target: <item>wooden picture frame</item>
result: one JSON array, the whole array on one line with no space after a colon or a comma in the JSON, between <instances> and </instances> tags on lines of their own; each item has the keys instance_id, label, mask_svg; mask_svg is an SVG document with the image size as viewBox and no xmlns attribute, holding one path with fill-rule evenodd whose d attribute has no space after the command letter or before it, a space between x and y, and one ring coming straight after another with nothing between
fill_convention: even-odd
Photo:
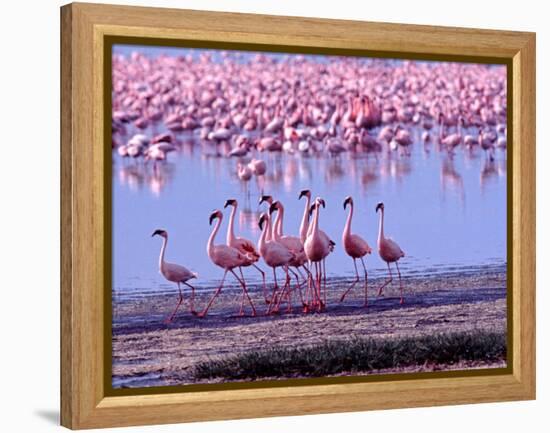
<instances>
[{"instance_id":1,"label":"wooden picture frame","mask_svg":"<svg viewBox=\"0 0 550 433\"><path fill-rule=\"evenodd\" d=\"M535 399L535 34L531 33L272 16L75 3L61 7L61 414L61 424L72 429L351 411L531 399ZM510 259L509 296L512 350L511 365L505 374L481 374L458 377L415 376L408 379L292 386L137 395L107 396L105 390L104 287L108 282L104 247L106 238L110 236L104 160L111 157L105 153L104 93L105 39L112 36L243 44L292 47L311 50L321 49L381 52L413 58L440 59L450 56L499 59L509 64L509 119L508 138L511 169L512 200L508 202L511 232L509 245L513 245L513 255Z\"/></svg>"}]
</instances>

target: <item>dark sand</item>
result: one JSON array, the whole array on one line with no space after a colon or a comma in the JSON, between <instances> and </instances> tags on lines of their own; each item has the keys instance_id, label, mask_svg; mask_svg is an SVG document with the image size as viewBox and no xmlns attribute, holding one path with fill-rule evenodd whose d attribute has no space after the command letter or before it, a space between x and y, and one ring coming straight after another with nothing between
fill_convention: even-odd
<instances>
[{"instance_id":1,"label":"dark sand","mask_svg":"<svg viewBox=\"0 0 550 433\"><path fill-rule=\"evenodd\" d=\"M200 319L191 315L188 309L188 291L184 294L186 299L173 323L168 325L162 322L175 306L177 295L150 295L137 300L115 298L113 304L113 387L165 386L207 382L194 379L193 368L199 362L252 350L258 350L272 346L312 345L327 340L363 336L383 338L479 330L506 332L506 273L504 268L489 268L485 271L447 273L428 277L422 276L404 278L405 292L405 304L399 305L399 286L395 283L387 288L383 297L374 296L382 280L369 281L369 308L362 308L364 289L359 283L342 304L338 302L350 279L334 279L329 282L327 311L320 313L301 314L298 304L298 294L293 293L294 313L286 314L286 304L282 304L281 315L264 317L266 306L259 286L251 286L252 297L258 311L258 317L237 317L242 293L232 288L223 291L206 318ZM479 362L454 366L426 365L391 371L371 372L367 374L413 371L503 367L503 361L489 364ZM206 292L196 296L196 309L202 309L212 293Z\"/></svg>"}]
</instances>

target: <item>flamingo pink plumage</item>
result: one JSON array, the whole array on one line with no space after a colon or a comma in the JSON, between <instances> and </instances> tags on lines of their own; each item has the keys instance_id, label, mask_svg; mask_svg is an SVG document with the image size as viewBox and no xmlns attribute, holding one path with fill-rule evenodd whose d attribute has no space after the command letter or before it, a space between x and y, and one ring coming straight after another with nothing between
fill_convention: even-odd
<instances>
[{"instance_id":1,"label":"flamingo pink plumage","mask_svg":"<svg viewBox=\"0 0 550 433\"><path fill-rule=\"evenodd\" d=\"M259 250L262 257L267 265L272 268L274 277L274 287L269 310L268 308L268 313L278 311L278 302L276 302L276 295L278 291L278 285L276 273L276 268L281 266L284 270L286 275L285 285L283 288L283 294L288 287L290 283L288 268L290 261L294 258L294 254L280 243L274 240L268 240L268 235L271 231L271 220L268 214L264 213L260 217L259 222L259 226L262 231L259 241Z\"/></svg>"},{"instance_id":2,"label":"flamingo pink plumage","mask_svg":"<svg viewBox=\"0 0 550 433\"><path fill-rule=\"evenodd\" d=\"M390 278L379 288L378 295L381 295L384 287L391 283L393 279L391 272L390 263L395 263L399 277L400 289L400 304L404 302L401 276L398 264L399 259L405 256L405 254L401 249L397 243L390 238L386 238L384 234L384 204L379 202L376 208L376 212L381 211L379 223L379 230L377 246L380 257L387 263Z\"/></svg>"},{"instance_id":3,"label":"flamingo pink plumage","mask_svg":"<svg viewBox=\"0 0 550 433\"><path fill-rule=\"evenodd\" d=\"M325 204L324 199L316 198L314 205L314 213L313 222L310 228L308 235L304 244L304 249L306 253L308 260L314 264L316 273L317 287L314 283L314 288L316 296L316 301L317 307L320 311L327 304L321 300L321 276L323 273L322 264L323 260L327 257L331 250L331 246L321 234L319 227L319 214L320 206Z\"/></svg>"},{"instance_id":4,"label":"flamingo pink plumage","mask_svg":"<svg viewBox=\"0 0 550 433\"><path fill-rule=\"evenodd\" d=\"M194 307L195 288L187 282L191 279L199 277L197 274L180 265L166 262L164 258L168 239L168 235L167 231L158 229L153 232L152 236L160 235L163 239L163 242L160 253L159 260L159 271L166 280L177 283L179 294L179 300L173 312L165 322L170 323L175 316L178 309L183 301L183 293L180 286L180 282L191 288L192 294L190 304L190 310L192 314L196 314Z\"/></svg>"},{"instance_id":5,"label":"flamingo pink plumage","mask_svg":"<svg viewBox=\"0 0 550 433\"><path fill-rule=\"evenodd\" d=\"M228 272L231 272L241 285L243 290L243 294L247 297L253 312L254 317L256 314L256 310L246 288L246 283L237 276L233 269L246 265L250 259L235 248L222 244L215 245L214 242L222 221L223 215L221 211L217 210L210 215L209 221L211 225L213 220L217 218L217 222L209 238L207 245L207 252L209 257L214 264L224 269L223 277L219 286L203 311L197 315L204 318L213 302L222 290L224 282Z\"/></svg>"},{"instance_id":6,"label":"flamingo pink plumage","mask_svg":"<svg viewBox=\"0 0 550 433\"><path fill-rule=\"evenodd\" d=\"M244 238L235 236L234 231L234 219L237 211L238 203L236 199L230 199L225 202L224 207L232 206L228 227L226 241L227 245L236 249L248 258L248 261L242 266L253 266L262 276L264 298L268 303L266 280L265 272L260 268L256 264L260 256L252 242Z\"/></svg>"},{"instance_id":7,"label":"flamingo pink plumage","mask_svg":"<svg viewBox=\"0 0 550 433\"><path fill-rule=\"evenodd\" d=\"M365 299L364 306L368 306L368 276L363 257L372 252L371 248L363 238L356 234L351 234L351 227L353 215L354 205L352 197L348 196L343 203L344 210L349 203L350 207L350 210L344 229L342 237L342 241L345 252L353 259L356 277L355 279L349 287L342 295L340 301L341 303L345 298L345 297L360 280L358 271L357 269L356 260L360 259L364 270L365 284Z\"/></svg>"}]
</instances>

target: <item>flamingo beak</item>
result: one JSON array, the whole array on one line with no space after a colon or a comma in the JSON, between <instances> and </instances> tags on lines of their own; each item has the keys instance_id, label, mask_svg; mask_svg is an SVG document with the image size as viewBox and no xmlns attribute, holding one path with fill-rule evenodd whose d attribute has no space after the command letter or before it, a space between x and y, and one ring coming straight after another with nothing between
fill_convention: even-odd
<instances>
[{"instance_id":1,"label":"flamingo beak","mask_svg":"<svg viewBox=\"0 0 550 433\"><path fill-rule=\"evenodd\" d=\"M323 207L324 209L326 206L324 199L320 199L319 202Z\"/></svg>"},{"instance_id":2,"label":"flamingo beak","mask_svg":"<svg viewBox=\"0 0 550 433\"><path fill-rule=\"evenodd\" d=\"M268 195L265 195L261 196L259 200L259 204L261 204L265 201L268 202L271 198L272 197Z\"/></svg>"},{"instance_id":3,"label":"flamingo beak","mask_svg":"<svg viewBox=\"0 0 550 433\"><path fill-rule=\"evenodd\" d=\"M161 235L163 231L161 230L157 230L159 229L155 230L151 236L152 237L154 237L156 235Z\"/></svg>"},{"instance_id":4,"label":"flamingo beak","mask_svg":"<svg viewBox=\"0 0 550 433\"><path fill-rule=\"evenodd\" d=\"M299 199L300 199L304 196L308 196L306 195L310 194L310 191L306 189L307 190L303 190L300 192Z\"/></svg>"},{"instance_id":5,"label":"flamingo beak","mask_svg":"<svg viewBox=\"0 0 550 433\"><path fill-rule=\"evenodd\" d=\"M265 215L262 215L259 220L259 226L260 230L263 230L263 226L265 219Z\"/></svg>"},{"instance_id":6,"label":"flamingo beak","mask_svg":"<svg viewBox=\"0 0 550 433\"><path fill-rule=\"evenodd\" d=\"M230 199L226 200L226 201L224 205L224 208L226 208L226 207L231 205L232 206L236 204L236 200L234 199Z\"/></svg>"},{"instance_id":7,"label":"flamingo beak","mask_svg":"<svg viewBox=\"0 0 550 433\"><path fill-rule=\"evenodd\" d=\"M344 209L346 209L347 205L351 203L351 197L347 197L344 202L343 205Z\"/></svg>"},{"instance_id":8,"label":"flamingo beak","mask_svg":"<svg viewBox=\"0 0 550 433\"><path fill-rule=\"evenodd\" d=\"M309 212L309 216L311 216L313 212L313 211L315 208L315 204L314 204L310 206Z\"/></svg>"},{"instance_id":9,"label":"flamingo beak","mask_svg":"<svg viewBox=\"0 0 550 433\"><path fill-rule=\"evenodd\" d=\"M376 211L377 213L379 209L382 209L383 211L384 207L383 203L378 203L376 207Z\"/></svg>"},{"instance_id":10,"label":"flamingo beak","mask_svg":"<svg viewBox=\"0 0 550 433\"><path fill-rule=\"evenodd\" d=\"M212 225L213 220L218 217L218 213L216 212L214 212L210 215L209 220L209 224Z\"/></svg>"}]
</instances>

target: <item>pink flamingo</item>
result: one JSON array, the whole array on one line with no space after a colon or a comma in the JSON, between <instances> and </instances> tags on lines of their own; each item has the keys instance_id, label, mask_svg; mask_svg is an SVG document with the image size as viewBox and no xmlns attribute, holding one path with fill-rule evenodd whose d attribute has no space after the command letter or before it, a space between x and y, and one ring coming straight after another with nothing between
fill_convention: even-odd
<instances>
[{"instance_id":1,"label":"pink flamingo","mask_svg":"<svg viewBox=\"0 0 550 433\"><path fill-rule=\"evenodd\" d=\"M209 217L210 226L215 218L217 222L209 238L207 245L207 252L209 257L214 264L224 269L224 273L220 285L217 289L205 308L198 316L202 318L206 315L210 307L222 289L228 272L231 272L236 279L241 284L244 294L247 298L252 308L252 315L256 316L256 311L251 299L246 288L246 283L238 277L234 270L235 268L239 268L246 265L250 259L245 255L241 253L235 248L221 244L215 245L214 242L217 232L218 233L223 217L222 211L216 210ZM243 314L242 307L240 313Z\"/></svg>"},{"instance_id":2,"label":"pink flamingo","mask_svg":"<svg viewBox=\"0 0 550 433\"><path fill-rule=\"evenodd\" d=\"M366 241L358 235L351 233L351 227L354 207L353 198L348 195L343 204L345 210L348 204L350 205L350 211L343 231L342 240L343 246L345 251L353 260L356 276L356 278L349 287L342 295L339 302L344 302L345 297L360 280L359 274L357 269L356 260L360 259L364 270L365 284L365 301L364 306L368 307L368 275L363 258L366 254L370 254L372 251L370 247Z\"/></svg>"},{"instance_id":3,"label":"pink flamingo","mask_svg":"<svg viewBox=\"0 0 550 433\"><path fill-rule=\"evenodd\" d=\"M180 284L181 283L191 288L192 294L190 304L190 313L195 314L194 306L195 290L193 286L186 281L188 281L199 276L197 274L180 265L166 262L164 259L168 238L168 233L164 230L158 229L153 232L152 237L157 235L163 237L163 242L160 253L159 260L159 271L166 280L177 283L179 294L179 300L172 314L165 321L165 323L170 323L175 316L178 309L183 301L183 293Z\"/></svg>"},{"instance_id":4,"label":"pink flamingo","mask_svg":"<svg viewBox=\"0 0 550 433\"><path fill-rule=\"evenodd\" d=\"M234 219L237 211L238 203L236 199L230 199L225 202L224 207L232 206L227 233L226 242L227 245L238 250L242 254L248 258L248 262L242 266L252 266L261 273L263 284L263 293L267 304L269 302L267 295L266 277L264 271L256 265L256 263L260 256L252 242L244 238L235 236L234 231ZM244 280L242 273L240 277Z\"/></svg>"},{"instance_id":5,"label":"pink flamingo","mask_svg":"<svg viewBox=\"0 0 550 433\"><path fill-rule=\"evenodd\" d=\"M319 210L321 205L325 205L324 199L317 198L313 206L314 208L314 212L313 223L310 229L304 245L304 249L308 259L315 267L316 279L317 287L314 283L314 288L316 295L316 303L319 310L323 309L326 302L326 292L325 295L325 303L321 299L321 276L323 273L323 268L322 263L331 251L329 242L320 234L319 225Z\"/></svg>"},{"instance_id":6,"label":"pink flamingo","mask_svg":"<svg viewBox=\"0 0 550 433\"><path fill-rule=\"evenodd\" d=\"M259 176L263 175L266 173L266 169L267 169L265 161L264 161L260 159L252 159L248 164L248 166L251 170L254 175Z\"/></svg>"},{"instance_id":7,"label":"pink flamingo","mask_svg":"<svg viewBox=\"0 0 550 433\"><path fill-rule=\"evenodd\" d=\"M308 190L303 190L300 194L299 199L304 196L307 198L306 203L306 208L305 208L300 229L300 233L302 241L305 246L305 241L307 237L312 233L313 226L309 224L309 219L315 207L315 204L310 206L311 192ZM319 229L319 235L323 242L328 245L329 249L329 253L334 251L335 243L323 230ZM326 290L326 262L323 258L322 265L322 272L324 285ZM308 276L311 277L311 271L306 267L308 272ZM321 200L321 205L325 206L324 200ZM312 296L313 299L316 296ZM308 297L306 293L306 298Z\"/></svg>"},{"instance_id":8,"label":"pink flamingo","mask_svg":"<svg viewBox=\"0 0 550 433\"><path fill-rule=\"evenodd\" d=\"M395 263L399 277L400 289L400 303L404 304L403 294L403 290L401 276L398 264L399 259L405 256L405 254L401 249L397 243L390 238L386 238L384 235L384 204L379 202L376 208L376 212L381 211L380 215L379 226L378 243L377 241L379 256L386 262L390 278L379 288L378 295L382 295L382 292L385 287L393 281L391 272L390 263Z\"/></svg>"},{"instance_id":9,"label":"pink flamingo","mask_svg":"<svg viewBox=\"0 0 550 433\"><path fill-rule=\"evenodd\" d=\"M276 300L276 294L278 290L278 283L276 273L276 268L281 267L284 269L286 276L285 284L283 288L283 294L290 284L290 278L288 268L290 261L294 258L294 254L280 243L273 240L268 240L268 236L271 231L271 221L269 215L263 212L259 220L259 226L262 231L258 244L260 253L266 264L273 269L274 283L273 293L268 313L274 312L274 313L278 312L279 304Z\"/></svg>"},{"instance_id":10,"label":"pink flamingo","mask_svg":"<svg viewBox=\"0 0 550 433\"><path fill-rule=\"evenodd\" d=\"M289 263L289 267L294 267L299 274L303 277L299 270L307 261L307 257L305 253L303 244L299 237L286 235L283 234L284 207L280 201L276 201L271 204L269 211L270 215L277 210L277 217L275 221L273 233L273 239L281 244L294 254L294 258ZM300 283L298 275L293 270L289 268L289 272L293 274L296 279L297 285L304 310L307 310L307 306L304 302L301 290L301 285L304 283ZM289 303L291 303L290 296L290 291L289 294ZM307 268L303 267L308 272Z\"/></svg>"}]
</instances>

